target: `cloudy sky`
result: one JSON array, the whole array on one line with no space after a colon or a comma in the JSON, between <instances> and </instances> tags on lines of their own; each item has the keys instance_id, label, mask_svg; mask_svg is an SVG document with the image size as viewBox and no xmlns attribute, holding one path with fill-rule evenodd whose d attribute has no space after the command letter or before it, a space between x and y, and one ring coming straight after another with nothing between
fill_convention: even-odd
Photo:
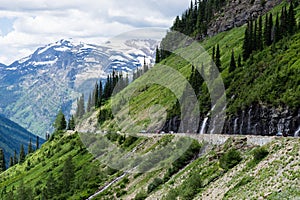
<instances>
[{"instance_id":1,"label":"cloudy sky","mask_svg":"<svg viewBox=\"0 0 300 200\"><path fill-rule=\"evenodd\" d=\"M170 27L176 15L180 15L189 5L190 0L126 0L122 1L118 0L1 0L0 7L0 63L9 64L16 60L29 55L38 47L55 42L61 39L67 39L71 38L75 41L90 43L100 44L113 37L122 33L133 30L137 28L146 28L153 27L166 28Z\"/></svg>"}]
</instances>

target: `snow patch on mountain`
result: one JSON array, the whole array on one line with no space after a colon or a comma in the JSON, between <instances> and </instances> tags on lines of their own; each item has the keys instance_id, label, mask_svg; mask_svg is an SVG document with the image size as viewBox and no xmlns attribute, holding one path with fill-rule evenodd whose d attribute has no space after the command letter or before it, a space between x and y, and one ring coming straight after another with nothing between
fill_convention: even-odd
<instances>
[{"instance_id":1,"label":"snow patch on mountain","mask_svg":"<svg viewBox=\"0 0 300 200\"><path fill-rule=\"evenodd\" d=\"M51 131L52 124L59 109L63 109L68 118L73 109L77 99L83 92L87 98L96 81L101 79L105 81L108 74L115 70L125 74L131 73L143 65L145 57L147 64L154 64L155 52L158 41L149 39L150 40L122 40L110 41L103 45L88 44L66 40L61 40L37 49L33 54L17 61L8 66L1 66L0 71L0 82L1 80L0 93L7 98L0 98L0 108L4 115L15 121L29 130L34 133L44 136L46 131Z\"/></svg>"}]
</instances>

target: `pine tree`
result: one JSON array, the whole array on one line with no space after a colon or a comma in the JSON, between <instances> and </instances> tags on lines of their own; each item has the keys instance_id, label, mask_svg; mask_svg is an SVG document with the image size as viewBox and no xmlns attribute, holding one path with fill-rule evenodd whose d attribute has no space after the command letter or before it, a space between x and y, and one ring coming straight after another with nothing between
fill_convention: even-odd
<instances>
[{"instance_id":1,"label":"pine tree","mask_svg":"<svg viewBox=\"0 0 300 200\"><path fill-rule=\"evenodd\" d=\"M36 136L36 150L39 149L39 136Z\"/></svg>"},{"instance_id":2,"label":"pine tree","mask_svg":"<svg viewBox=\"0 0 300 200\"><path fill-rule=\"evenodd\" d=\"M149 68L146 62L146 59L144 55L144 62L143 69L143 73L146 73L147 72Z\"/></svg>"},{"instance_id":3,"label":"pine tree","mask_svg":"<svg viewBox=\"0 0 300 200\"><path fill-rule=\"evenodd\" d=\"M275 44L277 42L281 39L281 31L280 30L279 17L277 13L276 20L274 30L274 40Z\"/></svg>"},{"instance_id":4,"label":"pine tree","mask_svg":"<svg viewBox=\"0 0 300 200\"><path fill-rule=\"evenodd\" d=\"M254 24L253 36L252 41L252 46L251 50L254 51L258 49L257 42L258 41L257 34L257 21L255 21Z\"/></svg>"},{"instance_id":5,"label":"pine tree","mask_svg":"<svg viewBox=\"0 0 300 200\"><path fill-rule=\"evenodd\" d=\"M212 53L212 59L215 63L215 46L213 46Z\"/></svg>"},{"instance_id":6,"label":"pine tree","mask_svg":"<svg viewBox=\"0 0 300 200\"><path fill-rule=\"evenodd\" d=\"M17 153L15 149L14 151L13 164L14 165L16 165L18 162Z\"/></svg>"},{"instance_id":7,"label":"pine tree","mask_svg":"<svg viewBox=\"0 0 300 200\"><path fill-rule=\"evenodd\" d=\"M286 6L282 8L280 19L280 30L281 34L283 37L287 35L288 33L288 16L287 16L288 14L287 13Z\"/></svg>"},{"instance_id":8,"label":"pine tree","mask_svg":"<svg viewBox=\"0 0 300 200\"><path fill-rule=\"evenodd\" d=\"M31 137L28 145L28 150L27 154L33 153L32 141Z\"/></svg>"},{"instance_id":9,"label":"pine tree","mask_svg":"<svg viewBox=\"0 0 300 200\"><path fill-rule=\"evenodd\" d=\"M5 171L6 170L5 157L4 153L2 149L0 149L0 173Z\"/></svg>"},{"instance_id":10,"label":"pine tree","mask_svg":"<svg viewBox=\"0 0 300 200\"><path fill-rule=\"evenodd\" d=\"M103 97L103 85L101 79L99 85L99 90L98 94L99 94L98 102L97 105L98 103L98 108L102 107L101 106L101 104Z\"/></svg>"},{"instance_id":11,"label":"pine tree","mask_svg":"<svg viewBox=\"0 0 300 200\"><path fill-rule=\"evenodd\" d=\"M25 160L25 156L26 158L24 147L22 143L21 145L19 157L19 162L22 164Z\"/></svg>"},{"instance_id":12,"label":"pine tree","mask_svg":"<svg viewBox=\"0 0 300 200\"><path fill-rule=\"evenodd\" d=\"M14 166L13 159L13 157L10 157L10 161L9 166L10 167Z\"/></svg>"},{"instance_id":13,"label":"pine tree","mask_svg":"<svg viewBox=\"0 0 300 200\"><path fill-rule=\"evenodd\" d=\"M86 112L89 113L91 110L93 106L92 103L92 97L91 96L93 95L89 94L87 106L86 110L87 108Z\"/></svg>"},{"instance_id":14,"label":"pine tree","mask_svg":"<svg viewBox=\"0 0 300 200\"><path fill-rule=\"evenodd\" d=\"M66 129L71 130L75 130L75 119L73 115L69 118L68 124L68 128Z\"/></svg>"},{"instance_id":15,"label":"pine tree","mask_svg":"<svg viewBox=\"0 0 300 200\"><path fill-rule=\"evenodd\" d=\"M54 197L58 192L57 191L58 184L54 178L52 173L51 172L46 181L46 187L43 192L45 197L48 199L50 199Z\"/></svg>"},{"instance_id":16,"label":"pine tree","mask_svg":"<svg viewBox=\"0 0 300 200\"><path fill-rule=\"evenodd\" d=\"M270 46L272 43L272 38L273 22L273 17L271 12L269 16L268 14L266 17L266 21L264 33L265 43L266 46Z\"/></svg>"},{"instance_id":17,"label":"pine tree","mask_svg":"<svg viewBox=\"0 0 300 200\"><path fill-rule=\"evenodd\" d=\"M96 82L93 94L94 94L94 98L93 96L94 100L94 104L95 102L94 107L97 108L98 108L99 94L99 87L97 82Z\"/></svg>"},{"instance_id":18,"label":"pine tree","mask_svg":"<svg viewBox=\"0 0 300 200\"><path fill-rule=\"evenodd\" d=\"M269 20L269 27L268 25L269 31L268 29L269 34L268 32L269 38L269 45L271 45L273 40L273 36L272 31L273 33L272 29L273 31L273 17L272 13L270 13Z\"/></svg>"},{"instance_id":19,"label":"pine tree","mask_svg":"<svg viewBox=\"0 0 300 200\"><path fill-rule=\"evenodd\" d=\"M264 29L264 43L267 47L269 42L268 40L269 40L268 34L269 24L268 22L269 22L268 18L269 20L269 16L267 13L266 15Z\"/></svg>"},{"instance_id":20,"label":"pine tree","mask_svg":"<svg viewBox=\"0 0 300 200\"><path fill-rule=\"evenodd\" d=\"M262 32L263 27L262 22L263 24L262 20L262 16L260 16L258 21L258 25L257 38L257 48L258 50L262 50L263 48L263 35L262 37L263 30Z\"/></svg>"},{"instance_id":21,"label":"pine tree","mask_svg":"<svg viewBox=\"0 0 300 200\"><path fill-rule=\"evenodd\" d=\"M294 33L296 29L297 24L296 21L294 7L294 3L292 2L290 2L290 5L288 13L288 31L290 35L294 34Z\"/></svg>"},{"instance_id":22,"label":"pine tree","mask_svg":"<svg viewBox=\"0 0 300 200\"><path fill-rule=\"evenodd\" d=\"M228 69L229 73L233 72L236 68L236 64L234 54L234 50L232 50L231 61L230 62L229 71Z\"/></svg>"},{"instance_id":23,"label":"pine tree","mask_svg":"<svg viewBox=\"0 0 300 200\"><path fill-rule=\"evenodd\" d=\"M157 45L156 47L156 56L155 63L159 63L160 61L160 51ZM179 20L179 18L178 15L176 19L178 20ZM178 18L178 19L177 19L177 18Z\"/></svg>"},{"instance_id":24,"label":"pine tree","mask_svg":"<svg viewBox=\"0 0 300 200\"><path fill-rule=\"evenodd\" d=\"M56 131L61 131L66 129L66 120L64 115L61 109L58 114L57 115L57 116L53 125Z\"/></svg>"},{"instance_id":25,"label":"pine tree","mask_svg":"<svg viewBox=\"0 0 300 200\"><path fill-rule=\"evenodd\" d=\"M77 100L77 108L75 116L76 114L76 118L82 118L85 113L84 98L84 94L80 95L82 96Z\"/></svg>"},{"instance_id":26,"label":"pine tree","mask_svg":"<svg viewBox=\"0 0 300 200\"><path fill-rule=\"evenodd\" d=\"M216 53L215 63L217 68L218 68L219 71L221 71L221 63L220 56L221 58L220 51L219 44L217 44Z\"/></svg>"},{"instance_id":27,"label":"pine tree","mask_svg":"<svg viewBox=\"0 0 300 200\"><path fill-rule=\"evenodd\" d=\"M71 184L75 176L74 167L74 165L72 161L72 157L70 155L65 162L64 164L62 177L61 181L62 179L63 191L65 192L69 191Z\"/></svg>"},{"instance_id":28,"label":"pine tree","mask_svg":"<svg viewBox=\"0 0 300 200\"><path fill-rule=\"evenodd\" d=\"M245 31L243 46L243 59L246 61L249 57L251 53L251 40L249 32L250 32L250 24L248 21L247 27Z\"/></svg>"}]
</instances>

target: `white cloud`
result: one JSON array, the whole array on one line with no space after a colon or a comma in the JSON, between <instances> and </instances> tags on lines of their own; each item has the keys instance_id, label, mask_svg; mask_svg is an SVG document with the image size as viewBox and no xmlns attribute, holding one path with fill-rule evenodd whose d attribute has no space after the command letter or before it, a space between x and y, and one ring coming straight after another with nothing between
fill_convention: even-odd
<instances>
[{"instance_id":1,"label":"white cloud","mask_svg":"<svg viewBox=\"0 0 300 200\"><path fill-rule=\"evenodd\" d=\"M100 0L69 0L65 1L57 0L13 0L2 0L0 6L0 18L11 19L13 25L9 33L0 35L0 62L8 64L15 60L28 55L38 47L62 39L74 38L74 40L92 43L100 43L109 38L127 31L134 30L135 28L156 27L161 27L166 28L170 27L176 15L179 15L188 7L190 0L147 0L132 0L122 1L112 0L108 1ZM2 25L0 20L0 31Z\"/></svg>"}]
</instances>

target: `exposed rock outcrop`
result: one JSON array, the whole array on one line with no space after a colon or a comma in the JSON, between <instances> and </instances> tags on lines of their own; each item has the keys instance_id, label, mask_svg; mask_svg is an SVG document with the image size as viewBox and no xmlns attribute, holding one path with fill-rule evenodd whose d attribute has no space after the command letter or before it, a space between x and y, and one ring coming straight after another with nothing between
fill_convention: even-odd
<instances>
[{"instance_id":1,"label":"exposed rock outcrop","mask_svg":"<svg viewBox=\"0 0 300 200\"><path fill-rule=\"evenodd\" d=\"M284 107L278 108L256 104L251 106L244 110L242 110L235 115L227 116L224 126L222 134L260 135L271 136L277 135L290 136L299 136L300 120L300 109L296 110L289 109L288 107ZM214 130L213 126L218 122L212 123L210 119L202 117L199 124L198 133L209 133L208 130ZM167 120L164 127L163 126L163 131L168 132L172 131L177 132L178 128L180 124L180 119L177 117Z\"/></svg>"},{"instance_id":2,"label":"exposed rock outcrop","mask_svg":"<svg viewBox=\"0 0 300 200\"><path fill-rule=\"evenodd\" d=\"M257 105L250 106L250 107L238 113L234 116L229 116L225 124L224 128L224 132L228 134L242 134L265 135L272 135L281 134L285 136L294 136L298 129L300 125L300 109L294 111L286 107L277 108L268 106L261 105Z\"/></svg>"},{"instance_id":3,"label":"exposed rock outcrop","mask_svg":"<svg viewBox=\"0 0 300 200\"><path fill-rule=\"evenodd\" d=\"M215 19L210 24L207 32L208 36L212 36L218 33L226 31L231 29L235 27L238 27L243 25L252 18L256 18L261 15L265 14L275 6L282 2L282 0L268 0L264 1L260 0L255 0L252 4L252 1L246 0L231 0L233 1L228 1L226 6L217 13L215 15Z\"/></svg>"}]
</instances>

